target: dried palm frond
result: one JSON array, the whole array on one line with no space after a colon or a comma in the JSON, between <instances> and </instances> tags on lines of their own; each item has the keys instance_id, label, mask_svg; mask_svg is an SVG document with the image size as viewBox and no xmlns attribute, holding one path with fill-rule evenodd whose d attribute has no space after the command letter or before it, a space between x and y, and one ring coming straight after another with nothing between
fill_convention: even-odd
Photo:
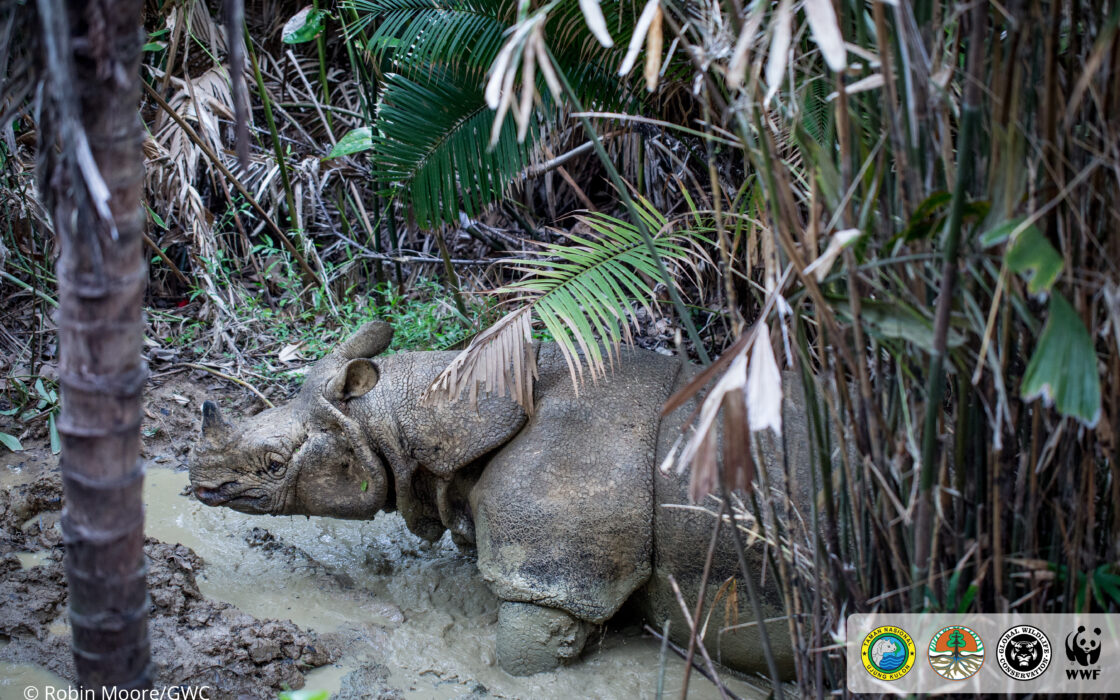
<instances>
[{"instance_id":1,"label":"dried palm frond","mask_svg":"<svg viewBox=\"0 0 1120 700\"><path fill-rule=\"evenodd\" d=\"M716 419L722 413L723 477L729 490L750 490L756 472L751 453L751 433L771 429L780 436L782 429L781 409L783 396L781 377L774 355L768 327L763 319L722 357L720 363L731 363L704 398L693 431L679 453L671 449L660 468L664 473L675 465L678 473L691 466L690 499L695 503L700 503L707 494L718 492L717 447L719 442ZM694 396L700 387L697 381L669 399L669 406Z\"/></svg>"},{"instance_id":2,"label":"dried palm frond","mask_svg":"<svg viewBox=\"0 0 1120 700\"><path fill-rule=\"evenodd\" d=\"M654 293L648 280L658 278L656 262L635 225L600 212L578 218L596 235L568 235L571 245L547 244L538 259L518 259L513 269L527 274L524 279L495 291L515 294L520 307L486 332L478 336L429 387L422 400L428 404L451 401L469 389L474 403L479 383L500 396L512 388L512 396L528 413L532 411L532 387L536 364L518 359L530 356L529 314L534 313L560 347L576 390L584 380L584 364L592 383L603 377L616 361L622 342L633 343L627 318L638 304L651 313ZM705 242L702 230L674 228L647 200L640 200L642 215L648 228L656 233L653 237L658 257L675 270L674 280L689 278L696 282L708 258L701 244ZM511 363L515 366L513 375L506 379Z\"/></svg>"},{"instance_id":3,"label":"dried palm frond","mask_svg":"<svg viewBox=\"0 0 1120 700\"><path fill-rule=\"evenodd\" d=\"M0 136L10 152L15 150L15 139L12 124L17 114L29 110L31 96L35 88L35 81L33 61L33 45L24 39L30 38L33 42L38 35L36 15L31 9L14 2L0 3L0 46L6 47L0 53Z\"/></svg>"},{"instance_id":4,"label":"dried palm frond","mask_svg":"<svg viewBox=\"0 0 1120 700\"><path fill-rule=\"evenodd\" d=\"M497 396L505 394L508 388L515 401L531 413L533 404L532 396L533 382L537 377L536 355L532 348L531 307L525 306L507 315L474 338L468 348L461 353L436 380L425 395L425 399L438 393L450 393L452 388L460 385L461 377L478 377L477 381L470 382L470 399L472 406L477 405L478 390Z\"/></svg>"}]
</instances>

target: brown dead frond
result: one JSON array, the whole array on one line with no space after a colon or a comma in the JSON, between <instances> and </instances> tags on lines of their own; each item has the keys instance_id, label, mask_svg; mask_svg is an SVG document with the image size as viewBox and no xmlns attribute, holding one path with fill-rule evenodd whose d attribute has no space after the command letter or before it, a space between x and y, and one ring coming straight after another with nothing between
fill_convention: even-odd
<instances>
[{"instance_id":1,"label":"brown dead frond","mask_svg":"<svg viewBox=\"0 0 1120 700\"><path fill-rule=\"evenodd\" d=\"M679 473L691 464L690 498L693 503L699 503L709 494L719 491L718 446L721 438L717 430L716 418L722 415L723 479L729 490L750 491L756 472L751 450L751 433L769 428L781 434L782 381L773 353L768 326L761 320L718 361L716 366L730 362L727 369L704 398L694 429L680 453L671 451L660 468L665 472L675 464ZM704 383L696 381L668 400L667 406L680 405L699 392Z\"/></svg>"},{"instance_id":2,"label":"brown dead frond","mask_svg":"<svg viewBox=\"0 0 1120 700\"><path fill-rule=\"evenodd\" d=\"M475 337L467 348L458 355L425 392L421 400L423 405L435 405L443 396L457 397L465 390L469 389L472 408L477 406L478 390L480 386L484 392L499 396L509 391L512 398L531 415L533 411L533 383L537 377L536 354L532 344L530 307L526 306L508 315Z\"/></svg>"}]
</instances>

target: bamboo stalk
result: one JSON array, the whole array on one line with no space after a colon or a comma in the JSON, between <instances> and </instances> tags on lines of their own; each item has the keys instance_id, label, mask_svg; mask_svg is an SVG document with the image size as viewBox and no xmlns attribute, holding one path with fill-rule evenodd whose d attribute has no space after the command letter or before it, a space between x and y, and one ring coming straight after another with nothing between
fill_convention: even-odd
<instances>
[{"instance_id":1,"label":"bamboo stalk","mask_svg":"<svg viewBox=\"0 0 1120 700\"><path fill-rule=\"evenodd\" d=\"M319 33L316 39L316 45L318 61L319 75L322 102L328 105L330 104L330 90L327 78L326 65L326 30L324 25L323 31ZM328 116L326 122L328 133L333 132L333 120ZM312 0L312 6L314 11L319 11L319 0ZM321 110L320 106L316 105L316 107Z\"/></svg>"},{"instance_id":2,"label":"bamboo stalk","mask_svg":"<svg viewBox=\"0 0 1120 700\"><path fill-rule=\"evenodd\" d=\"M700 673L717 686L723 696L730 700L742 700L739 696L726 688L718 678L713 676L708 670L700 665L699 661L694 659L692 664ZM644 630L656 639L660 640L663 646L671 650L684 660L686 654L685 650L681 648L668 639L664 633L660 633L648 625L643 625Z\"/></svg>"},{"instance_id":3,"label":"bamboo stalk","mask_svg":"<svg viewBox=\"0 0 1120 700\"><path fill-rule=\"evenodd\" d=\"M696 622L700 620L714 556L718 542L725 511L730 506L725 502L721 501L720 508L717 514L704 565L692 619ZM704 643L695 627L690 630L689 643L685 660L685 667L680 698L682 700L686 700L690 676L697 644Z\"/></svg>"},{"instance_id":4,"label":"bamboo stalk","mask_svg":"<svg viewBox=\"0 0 1120 700\"><path fill-rule=\"evenodd\" d=\"M295 221L296 211L294 192L289 178L287 160L285 156L273 114L271 101L260 70L258 60L246 27L244 33L246 50L254 76L266 121L271 137L274 153L279 171L287 205L289 225L300 226L299 222Z\"/></svg>"},{"instance_id":5,"label":"bamboo stalk","mask_svg":"<svg viewBox=\"0 0 1120 700\"><path fill-rule=\"evenodd\" d=\"M951 312L953 307L964 207L973 175L975 156L973 145L980 124L982 92L983 48L987 22L987 6L977 4L969 14L971 24L961 129L957 153L958 169L946 232L942 271L934 329L934 344L930 354L930 366L926 389L927 401L921 449L921 472L917 523L914 542L913 581L917 583L927 580L936 552L932 551L933 486L938 453L939 433L938 426L945 381L944 366ZM925 592L920 586L913 591L911 608L918 612L926 607Z\"/></svg>"},{"instance_id":6,"label":"bamboo stalk","mask_svg":"<svg viewBox=\"0 0 1120 700\"><path fill-rule=\"evenodd\" d=\"M460 321L467 329L473 329L465 303L462 297L458 276L455 271L447 244L441 230L434 233L439 249L444 268L445 277L447 286L452 295L460 315Z\"/></svg>"}]
</instances>

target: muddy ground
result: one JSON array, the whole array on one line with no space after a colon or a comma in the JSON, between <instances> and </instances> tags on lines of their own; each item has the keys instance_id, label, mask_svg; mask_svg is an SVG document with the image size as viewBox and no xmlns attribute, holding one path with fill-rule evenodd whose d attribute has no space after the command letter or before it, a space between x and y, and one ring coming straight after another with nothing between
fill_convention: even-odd
<instances>
[{"instance_id":1,"label":"muddy ground","mask_svg":"<svg viewBox=\"0 0 1120 700\"><path fill-rule=\"evenodd\" d=\"M144 422L147 520L152 652L160 686L208 686L218 698L274 698L282 688L325 689L336 698L611 698L654 697L659 680L659 644L642 634L637 620L622 620L601 628L575 666L527 678L511 678L497 667L493 651L498 603L478 574L472 558L459 552L448 539L432 544L414 537L396 514L382 514L375 521L355 522L319 518L251 516L201 505L187 490L186 460L203 398L215 399L233 416L261 409L258 399L203 372L183 372L154 377L147 394ZM65 686L73 681L58 515L62 504L56 457L50 454L44 425L22 433L25 451L13 454L0 448L0 685L0 698L17 697L27 684ZM669 697L680 694L681 661L669 658L663 683ZM760 697L766 690L745 679L725 679L738 695ZM694 675L689 697L720 697L712 685ZM10 422L0 430L18 432Z\"/></svg>"}]
</instances>

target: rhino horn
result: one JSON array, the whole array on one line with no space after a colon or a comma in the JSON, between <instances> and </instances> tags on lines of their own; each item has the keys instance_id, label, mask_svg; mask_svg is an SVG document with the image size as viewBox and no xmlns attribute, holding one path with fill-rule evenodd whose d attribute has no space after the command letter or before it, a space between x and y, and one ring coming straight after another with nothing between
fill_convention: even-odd
<instances>
[{"instance_id":1,"label":"rhino horn","mask_svg":"<svg viewBox=\"0 0 1120 700\"><path fill-rule=\"evenodd\" d=\"M375 363L365 357L351 360L344 365L327 384L325 390L325 395L329 400L337 402L344 402L368 393L379 381L379 371Z\"/></svg>"},{"instance_id":2,"label":"rhino horn","mask_svg":"<svg viewBox=\"0 0 1120 700\"><path fill-rule=\"evenodd\" d=\"M386 349L390 343L393 333L393 328L389 323L378 321L372 321L366 323L362 326L346 340L341 343L336 350L336 354L344 359L368 358L376 356Z\"/></svg>"},{"instance_id":3,"label":"rhino horn","mask_svg":"<svg viewBox=\"0 0 1120 700\"><path fill-rule=\"evenodd\" d=\"M231 432L231 426L222 416L220 410L216 404L208 400L202 404L202 436L210 441L220 442L229 436Z\"/></svg>"}]
</instances>

